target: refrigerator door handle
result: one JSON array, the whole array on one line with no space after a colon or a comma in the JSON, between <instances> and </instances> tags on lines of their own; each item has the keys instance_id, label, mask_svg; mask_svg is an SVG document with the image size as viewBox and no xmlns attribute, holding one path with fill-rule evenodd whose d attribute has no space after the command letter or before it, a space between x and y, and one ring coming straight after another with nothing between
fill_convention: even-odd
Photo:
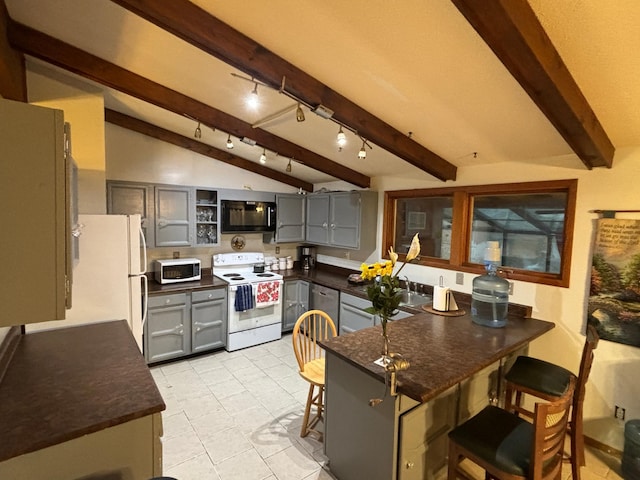
<instances>
[{"instance_id":1,"label":"refrigerator door handle","mask_svg":"<svg viewBox=\"0 0 640 480\"><path fill-rule=\"evenodd\" d=\"M146 275L142 274L141 277L143 280L144 289L143 290L142 300L143 300L142 325L144 327L145 322L147 318L148 308L148 279Z\"/></svg>"},{"instance_id":2,"label":"refrigerator door handle","mask_svg":"<svg viewBox=\"0 0 640 480\"><path fill-rule=\"evenodd\" d=\"M141 275L145 275L146 274L147 262L147 249L145 236L141 226L139 228L139 232L140 238L143 254L143 261L140 269L140 273ZM146 313L146 309L145 307L145 311Z\"/></svg>"}]
</instances>

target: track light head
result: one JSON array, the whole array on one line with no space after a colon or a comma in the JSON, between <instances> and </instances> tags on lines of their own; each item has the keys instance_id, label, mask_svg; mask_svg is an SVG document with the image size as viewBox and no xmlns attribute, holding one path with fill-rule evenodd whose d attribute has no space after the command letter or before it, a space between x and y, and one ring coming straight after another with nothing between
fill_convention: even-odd
<instances>
[{"instance_id":1,"label":"track light head","mask_svg":"<svg viewBox=\"0 0 640 480\"><path fill-rule=\"evenodd\" d=\"M254 88L247 97L246 99L246 103L249 108L254 110L258 108L260 101L259 103L258 91L257 93L258 84L254 82Z\"/></svg>"},{"instance_id":2,"label":"track light head","mask_svg":"<svg viewBox=\"0 0 640 480\"><path fill-rule=\"evenodd\" d=\"M266 156L266 151L264 148L263 151L261 155L260 156L259 160L261 164L265 164L266 162L267 157Z\"/></svg>"},{"instance_id":3,"label":"track light head","mask_svg":"<svg viewBox=\"0 0 640 480\"><path fill-rule=\"evenodd\" d=\"M346 136L342 129L342 124L339 129L339 131L337 135L337 143L340 149L341 149L345 146L347 141Z\"/></svg>"},{"instance_id":4,"label":"track light head","mask_svg":"<svg viewBox=\"0 0 640 480\"><path fill-rule=\"evenodd\" d=\"M303 122L305 121L305 117L304 112L301 107L301 105L299 102L296 109L296 120L299 122Z\"/></svg>"},{"instance_id":5,"label":"track light head","mask_svg":"<svg viewBox=\"0 0 640 480\"><path fill-rule=\"evenodd\" d=\"M201 124L199 121L198 124L195 130L194 135L194 136L196 139L200 139L202 135L200 124L201 126Z\"/></svg>"},{"instance_id":6,"label":"track light head","mask_svg":"<svg viewBox=\"0 0 640 480\"><path fill-rule=\"evenodd\" d=\"M289 173L292 171L291 159L290 158L288 164L286 168L286 172Z\"/></svg>"},{"instance_id":7,"label":"track light head","mask_svg":"<svg viewBox=\"0 0 640 480\"><path fill-rule=\"evenodd\" d=\"M365 159L367 154L365 148L366 141L364 140L361 148L358 153L358 159L362 159L361 160Z\"/></svg>"},{"instance_id":8,"label":"track light head","mask_svg":"<svg viewBox=\"0 0 640 480\"><path fill-rule=\"evenodd\" d=\"M226 144L226 148L229 149L233 149L234 147L233 141L232 141L229 133L228 138Z\"/></svg>"}]
</instances>

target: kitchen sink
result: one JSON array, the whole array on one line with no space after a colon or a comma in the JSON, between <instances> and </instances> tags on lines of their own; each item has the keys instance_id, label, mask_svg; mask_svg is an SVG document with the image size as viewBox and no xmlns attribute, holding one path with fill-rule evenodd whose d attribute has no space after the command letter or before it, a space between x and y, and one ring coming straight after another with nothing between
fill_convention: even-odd
<instances>
[{"instance_id":1,"label":"kitchen sink","mask_svg":"<svg viewBox=\"0 0 640 480\"><path fill-rule=\"evenodd\" d=\"M405 306L408 307L418 307L425 304L432 302L432 296L424 294L412 292L405 291L402 292L402 297L401 301L399 305L401 307Z\"/></svg>"}]
</instances>

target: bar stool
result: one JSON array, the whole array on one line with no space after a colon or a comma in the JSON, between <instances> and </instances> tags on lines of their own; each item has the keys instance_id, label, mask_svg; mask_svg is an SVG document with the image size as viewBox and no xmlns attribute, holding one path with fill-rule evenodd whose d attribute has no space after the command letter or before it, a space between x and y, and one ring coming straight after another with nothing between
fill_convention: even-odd
<instances>
[{"instance_id":1,"label":"bar stool","mask_svg":"<svg viewBox=\"0 0 640 480\"><path fill-rule=\"evenodd\" d=\"M560 479L563 460L563 447L577 378L572 375L567 388L563 395L553 402L536 402L532 423L512 413L490 404L479 413L449 433L448 480L453 480L459 477L470 478L460 467L462 460L467 459L485 470L485 478L493 478L501 480L520 480L524 479L541 480Z\"/></svg>"},{"instance_id":2,"label":"bar stool","mask_svg":"<svg viewBox=\"0 0 640 480\"><path fill-rule=\"evenodd\" d=\"M294 326L292 337L294 351L299 367L299 374L310 384L300 436L305 437L311 432L317 433L319 441L323 441L323 433L314 428L323 417L324 406L325 364L324 350L318 345L317 341L337 336L337 331L334 323L328 314L319 310L311 310L301 315ZM312 405L316 407L316 412L313 418L309 419ZM314 392L317 387L317 393Z\"/></svg>"},{"instance_id":3,"label":"bar stool","mask_svg":"<svg viewBox=\"0 0 640 480\"><path fill-rule=\"evenodd\" d=\"M505 377L506 384L505 405L506 410L532 418L534 413L522 406L522 395L526 394L549 401L557 400L563 393L570 380L574 376L570 371L559 366L542 360L526 356L519 356ZM588 324L586 330L586 337L577 378L575 393L573 397L571 417L568 428L571 443L570 454L565 454L565 461L571 462L572 480L580 480L580 467L585 465L584 450L583 419L583 404L585 393L585 388L588 378L599 339L598 333L593 325ZM515 402L513 397L515 393Z\"/></svg>"}]
</instances>

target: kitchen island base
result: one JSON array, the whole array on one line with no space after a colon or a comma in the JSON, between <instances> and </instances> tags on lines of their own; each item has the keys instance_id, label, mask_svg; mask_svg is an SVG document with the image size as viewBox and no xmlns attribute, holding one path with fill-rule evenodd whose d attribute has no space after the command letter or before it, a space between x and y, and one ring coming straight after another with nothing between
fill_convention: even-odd
<instances>
[{"instance_id":1,"label":"kitchen island base","mask_svg":"<svg viewBox=\"0 0 640 480\"><path fill-rule=\"evenodd\" d=\"M353 480L365 478L369 480L417 480L441 478L445 475L447 454L447 433L460 422L481 410L497 392L501 362L497 362L450 388L429 401L422 403L401 394L395 397L385 396L385 385L352 364L329 352L326 357L326 400L325 453L329 460L329 468L334 475L342 480ZM383 402L374 407L369 407L369 400L383 397Z\"/></svg>"}]
</instances>

